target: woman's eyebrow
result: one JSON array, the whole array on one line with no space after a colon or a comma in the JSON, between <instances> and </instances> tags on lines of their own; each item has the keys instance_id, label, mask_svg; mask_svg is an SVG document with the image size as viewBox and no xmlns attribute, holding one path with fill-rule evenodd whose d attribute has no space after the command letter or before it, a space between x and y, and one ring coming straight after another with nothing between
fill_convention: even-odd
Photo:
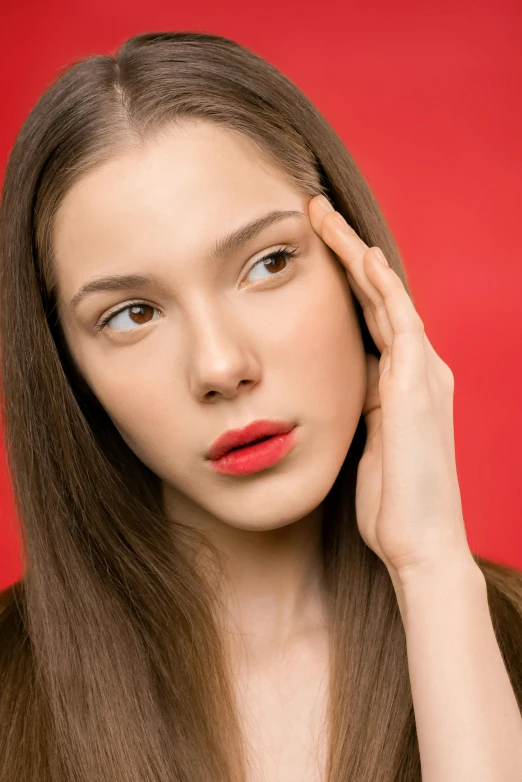
<instances>
[{"instance_id":1,"label":"woman's eyebrow","mask_svg":"<svg viewBox=\"0 0 522 782\"><path fill-rule=\"evenodd\" d=\"M249 241L272 224L291 217L306 217L306 213L295 210L274 210L257 217L215 241L206 262L208 266L212 266L221 261L228 255L237 252ZM121 291L138 287L153 287L159 285L159 279L153 275L125 274L127 275L112 275L94 279L81 286L72 298L69 305L71 309L75 309L81 301L90 294L102 291Z\"/></svg>"}]
</instances>

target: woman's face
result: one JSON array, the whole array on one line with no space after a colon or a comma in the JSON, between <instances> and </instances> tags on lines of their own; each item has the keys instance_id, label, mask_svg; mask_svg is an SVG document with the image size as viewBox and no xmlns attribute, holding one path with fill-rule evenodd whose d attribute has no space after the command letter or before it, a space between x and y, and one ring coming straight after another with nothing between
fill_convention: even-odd
<instances>
[{"instance_id":1,"label":"woman's face","mask_svg":"<svg viewBox=\"0 0 522 782\"><path fill-rule=\"evenodd\" d=\"M280 528L309 514L325 499L342 465L359 421L366 389L365 354L350 287L340 262L313 229L308 216L308 201L283 174L262 160L250 139L200 121L174 128L142 149L110 160L75 184L62 203L54 233L58 286L58 308L67 341L79 368L130 449L162 479L165 500L174 517L199 527L217 523L250 530ZM206 457L209 447L225 430L242 428L256 419L294 421L294 447L282 460L267 468L241 476L215 473ZM219 242L249 221L278 210L295 213L271 222L241 245L212 254ZM154 282L89 291L72 306L71 300L87 282L120 275L149 276ZM283 249L296 252L256 264L265 254ZM101 330L96 325L113 312L112 317Z\"/></svg>"}]
</instances>

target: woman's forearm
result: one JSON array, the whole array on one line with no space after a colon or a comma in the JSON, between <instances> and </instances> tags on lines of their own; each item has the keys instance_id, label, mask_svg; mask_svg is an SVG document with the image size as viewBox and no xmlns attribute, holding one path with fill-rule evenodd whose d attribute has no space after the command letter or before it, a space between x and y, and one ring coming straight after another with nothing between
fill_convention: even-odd
<instances>
[{"instance_id":1,"label":"woman's forearm","mask_svg":"<svg viewBox=\"0 0 522 782\"><path fill-rule=\"evenodd\" d=\"M495 636L488 605L486 581L479 567L472 561L470 565L441 567L438 573L410 578L407 584L398 588L394 581L406 634L408 663L420 753L423 782L522 782L522 717Z\"/></svg>"}]
</instances>

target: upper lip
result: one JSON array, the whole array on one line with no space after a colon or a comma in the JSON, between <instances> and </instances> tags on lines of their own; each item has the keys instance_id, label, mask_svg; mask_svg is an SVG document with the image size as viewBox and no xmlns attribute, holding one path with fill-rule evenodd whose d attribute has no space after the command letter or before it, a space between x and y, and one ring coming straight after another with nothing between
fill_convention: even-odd
<instances>
[{"instance_id":1,"label":"upper lip","mask_svg":"<svg viewBox=\"0 0 522 782\"><path fill-rule=\"evenodd\" d=\"M261 438L289 432L296 425L292 422L284 421L271 421L262 419L254 421L242 429L228 430L215 441L207 452L207 459L218 459L231 449L235 447L240 446Z\"/></svg>"}]
</instances>

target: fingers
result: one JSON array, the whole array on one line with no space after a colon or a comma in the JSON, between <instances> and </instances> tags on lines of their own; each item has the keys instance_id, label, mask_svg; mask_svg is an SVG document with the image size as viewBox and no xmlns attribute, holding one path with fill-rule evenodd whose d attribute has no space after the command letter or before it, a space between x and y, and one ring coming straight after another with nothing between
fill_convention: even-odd
<instances>
[{"instance_id":1,"label":"fingers","mask_svg":"<svg viewBox=\"0 0 522 782\"><path fill-rule=\"evenodd\" d=\"M324 210L320 196L312 198L309 204L310 220L313 229L332 249L339 257L340 262L345 268L355 295L363 307L369 303L369 292L377 293L365 277L362 267L362 258L368 247L352 228L346 222L344 231L333 218L338 212ZM329 207L332 211L334 207L329 203Z\"/></svg>"},{"instance_id":2,"label":"fingers","mask_svg":"<svg viewBox=\"0 0 522 782\"><path fill-rule=\"evenodd\" d=\"M309 204L310 217L313 228L334 251L345 268L351 285L362 307L372 337L381 353L388 347L392 358L390 369L393 373L394 365L399 368L404 388L416 386L426 370L426 357L424 337L424 325L398 275L387 265L383 265L378 259L377 248L369 248L343 219L339 222L336 218L339 213L332 211L324 212L321 197L314 197ZM372 333L372 322L374 332L377 325L377 334Z\"/></svg>"},{"instance_id":3,"label":"fingers","mask_svg":"<svg viewBox=\"0 0 522 782\"><path fill-rule=\"evenodd\" d=\"M408 403L418 400L425 406L427 400L433 405L442 405L444 416L449 422L446 436L454 457L453 414L453 373L436 352L425 333L424 325L400 277L387 265L383 265L378 259L377 247L368 247L352 228L344 220L340 222L335 219L338 214L327 201L329 209L325 211L321 204L322 197L313 197L309 203L310 220L315 231L332 249L345 270L351 287L362 308L370 333L381 354L381 360L368 356L368 390L363 412L366 417L368 426L374 430L380 425L381 381L387 387L389 382L388 371L394 379L392 385Z\"/></svg>"},{"instance_id":4,"label":"fingers","mask_svg":"<svg viewBox=\"0 0 522 782\"><path fill-rule=\"evenodd\" d=\"M364 256L371 250L348 224L339 225L333 217L339 213L333 212L326 213L322 208L320 199L314 196L309 205L310 219L313 228L332 249L346 272L351 287L362 308L369 331L376 345L381 353L386 345L391 346L393 334L387 315L383 299L378 290L369 278L364 267Z\"/></svg>"},{"instance_id":5,"label":"fingers","mask_svg":"<svg viewBox=\"0 0 522 782\"><path fill-rule=\"evenodd\" d=\"M398 275L389 266L383 266L374 256L366 260L365 268L369 277L380 292L390 325L393 333L390 370L400 382L400 389L408 392L419 390L427 379L426 371L427 361L424 326L423 322L416 310L411 299Z\"/></svg>"},{"instance_id":6,"label":"fingers","mask_svg":"<svg viewBox=\"0 0 522 782\"><path fill-rule=\"evenodd\" d=\"M359 238L355 231L347 226L354 236L349 242L340 230L339 232L336 222L331 222L334 214L333 207L329 204L330 211L326 212L319 197L314 197L309 203L310 220L313 228L334 251L339 257L340 262L345 268L350 279L350 283L361 305L368 303L368 296L366 291L352 274L352 268L347 267L343 252L349 252L361 256L364 251L368 249L367 245Z\"/></svg>"}]
</instances>

